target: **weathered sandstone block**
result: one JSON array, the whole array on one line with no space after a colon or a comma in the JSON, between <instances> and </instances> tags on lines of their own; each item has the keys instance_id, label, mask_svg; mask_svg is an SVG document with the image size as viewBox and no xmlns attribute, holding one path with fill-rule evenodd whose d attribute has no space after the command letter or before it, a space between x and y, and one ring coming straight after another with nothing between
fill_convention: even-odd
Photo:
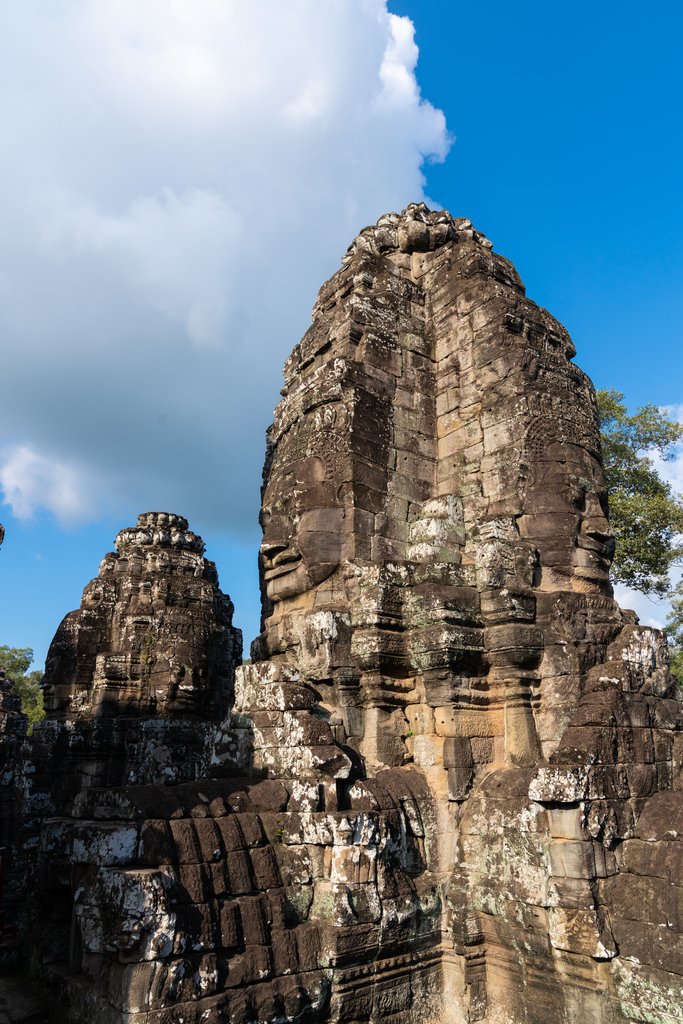
<instances>
[{"instance_id":1,"label":"weathered sandstone block","mask_svg":"<svg viewBox=\"0 0 683 1024\"><path fill-rule=\"evenodd\" d=\"M26 949L38 972L59 978L74 1023L135 1024L277 1021L413 1024L561 1024L678 1021L683 1004L682 799L683 703L668 669L665 640L615 603L608 575L615 542L609 523L593 384L572 362L576 350L563 326L529 299L514 268L468 220L413 204L361 232L317 298L312 325L285 364L285 385L268 434L261 513L262 632L252 645L252 664L240 666L239 640L202 544L180 517L149 514L117 537L117 547L55 637L44 682L50 710L22 770L24 845L36 843L26 915Z\"/></svg>"}]
</instances>

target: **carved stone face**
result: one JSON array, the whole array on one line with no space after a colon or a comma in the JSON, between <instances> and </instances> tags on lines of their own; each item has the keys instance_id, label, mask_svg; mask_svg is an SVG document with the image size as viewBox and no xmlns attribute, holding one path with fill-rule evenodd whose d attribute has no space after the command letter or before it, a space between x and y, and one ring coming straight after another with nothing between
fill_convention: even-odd
<instances>
[{"instance_id":1,"label":"carved stone face","mask_svg":"<svg viewBox=\"0 0 683 1024\"><path fill-rule=\"evenodd\" d=\"M614 533L607 519L607 494L602 469L597 459L579 445L553 441L548 444L541 458L533 467L525 492L525 513L520 520L520 530L538 549L544 573L544 583L552 586L571 576L573 590L593 589L604 590L608 584L609 569L615 550Z\"/></svg>"},{"instance_id":2,"label":"carved stone face","mask_svg":"<svg viewBox=\"0 0 683 1024\"><path fill-rule=\"evenodd\" d=\"M274 603L296 596L314 588L331 575L341 560L345 515L345 511L339 504L337 492L338 481L326 480L326 461L318 456L310 455L286 465L282 471L271 475L263 497L261 521L264 533L260 551L260 560L268 597Z\"/></svg>"},{"instance_id":3,"label":"carved stone face","mask_svg":"<svg viewBox=\"0 0 683 1024\"><path fill-rule=\"evenodd\" d=\"M65 617L49 649L43 685L46 708L55 715L88 718L197 715L208 718L223 715L231 683L232 666L239 656L240 634L231 626L232 604L219 590L215 566L203 557L203 539L189 530L185 518L168 513L145 513L138 517L138 526L121 529L116 538L116 552L109 552L100 564L100 574L85 587L80 609Z\"/></svg>"},{"instance_id":4,"label":"carved stone face","mask_svg":"<svg viewBox=\"0 0 683 1024\"><path fill-rule=\"evenodd\" d=\"M259 557L261 574L269 600L278 603L313 590L333 573L342 558L347 521L340 497L343 491L343 481L348 478L348 412L342 403L333 401L319 406L291 424L278 438L274 457L263 496L260 520L264 532Z\"/></svg>"}]
</instances>

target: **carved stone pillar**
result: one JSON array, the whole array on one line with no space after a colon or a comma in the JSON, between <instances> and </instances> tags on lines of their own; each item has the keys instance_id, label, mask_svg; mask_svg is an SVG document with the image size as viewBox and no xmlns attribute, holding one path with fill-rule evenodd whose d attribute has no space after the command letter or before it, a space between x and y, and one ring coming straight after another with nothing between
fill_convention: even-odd
<instances>
[{"instance_id":1,"label":"carved stone pillar","mask_svg":"<svg viewBox=\"0 0 683 1024\"><path fill-rule=\"evenodd\" d=\"M540 749L531 706L530 684L532 680L527 678L509 678L504 680L505 712L505 748L506 760L512 764L521 767L528 767L538 763L540 759Z\"/></svg>"}]
</instances>

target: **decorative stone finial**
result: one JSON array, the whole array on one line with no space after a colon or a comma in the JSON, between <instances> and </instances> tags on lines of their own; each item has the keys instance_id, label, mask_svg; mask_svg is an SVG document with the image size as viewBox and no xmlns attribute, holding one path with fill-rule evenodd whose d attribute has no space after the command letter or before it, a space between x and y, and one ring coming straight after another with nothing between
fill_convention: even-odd
<instances>
[{"instance_id":1,"label":"decorative stone finial","mask_svg":"<svg viewBox=\"0 0 683 1024\"><path fill-rule=\"evenodd\" d=\"M188 521L183 517L169 513L148 512L137 516L137 527L123 529L118 533L115 542L116 551L120 552L126 548L135 546L154 547L166 547L193 551L200 555L204 552L206 546L200 537L188 530Z\"/></svg>"},{"instance_id":2,"label":"decorative stone finial","mask_svg":"<svg viewBox=\"0 0 683 1024\"><path fill-rule=\"evenodd\" d=\"M387 254L392 250L398 250L403 253L424 252L434 251L449 242L474 242L489 251L494 245L481 232L476 231L468 218L453 218L447 210L430 211L424 203L412 203L398 215L393 212L381 216L375 225L364 227L351 244L341 262L347 266L355 254L361 251L367 251L376 255Z\"/></svg>"}]
</instances>

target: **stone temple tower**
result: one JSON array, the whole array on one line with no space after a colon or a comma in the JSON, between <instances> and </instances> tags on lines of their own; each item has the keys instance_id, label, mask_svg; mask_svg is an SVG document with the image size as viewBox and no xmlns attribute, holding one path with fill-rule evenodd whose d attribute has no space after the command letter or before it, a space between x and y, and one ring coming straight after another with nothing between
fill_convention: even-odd
<instances>
[{"instance_id":1,"label":"stone temple tower","mask_svg":"<svg viewBox=\"0 0 683 1024\"><path fill-rule=\"evenodd\" d=\"M205 746L210 724L221 720L232 699L235 665L241 663L241 633L232 626L233 602L219 590L215 565L203 557L204 543L180 515L145 512L134 527L121 530L115 540L115 551L104 555L97 577L85 586L80 608L68 614L59 626L48 653L42 686L47 719L36 726L33 747L50 790L52 807L57 811L82 788L148 782L168 782L195 777L206 757Z\"/></svg>"},{"instance_id":2,"label":"stone temple tower","mask_svg":"<svg viewBox=\"0 0 683 1024\"><path fill-rule=\"evenodd\" d=\"M593 385L571 361L576 351L564 327L527 298L517 272L468 221L420 206L384 217L355 240L336 275L321 289L309 330L286 364L284 397L276 410L264 475L261 564L265 627L253 653L294 664L323 688L343 719L349 742L374 764L397 765L412 755L403 741L422 702L465 737L489 740L487 760L530 763L553 750L576 704L583 667L568 654L561 664L544 653L564 642L566 617L610 619L615 609L608 575L615 540L609 525Z\"/></svg>"},{"instance_id":3,"label":"stone temple tower","mask_svg":"<svg viewBox=\"0 0 683 1024\"><path fill-rule=\"evenodd\" d=\"M528 298L515 269L468 220L413 204L362 230L317 298L311 326L285 365L285 386L268 435L261 512L262 627L244 665L230 609L200 542L179 516L148 514L120 534L78 609L62 622L50 652L45 682L48 712L14 777L25 793L22 846L32 882L25 890L25 950L41 981L51 980L75 1024L285 1024L577 1024L673 1024L683 1007L683 702L668 665L665 639L615 602L608 576L613 552L593 384L572 362L576 351L565 328Z\"/></svg>"}]
</instances>

